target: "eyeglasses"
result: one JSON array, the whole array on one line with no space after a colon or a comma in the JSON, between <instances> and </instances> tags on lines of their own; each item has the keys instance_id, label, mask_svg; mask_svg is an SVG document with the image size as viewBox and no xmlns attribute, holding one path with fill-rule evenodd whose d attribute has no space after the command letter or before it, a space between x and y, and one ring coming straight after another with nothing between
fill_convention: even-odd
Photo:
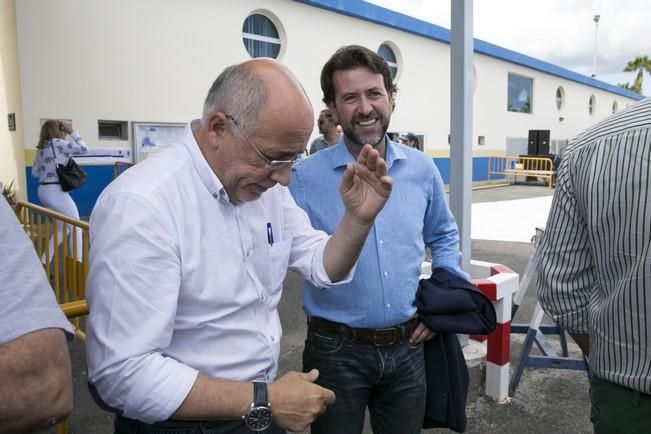
<instances>
[{"instance_id":1,"label":"eyeglasses","mask_svg":"<svg viewBox=\"0 0 651 434\"><path fill-rule=\"evenodd\" d=\"M226 118L230 120L237 128L238 130L265 163L265 168L268 169L274 170L286 167L297 163L302 159L298 153L292 160L276 160L271 158L267 156L259 150L257 146L252 142L239 125L237 121L229 114L225 114Z\"/></svg>"}]
</instances>

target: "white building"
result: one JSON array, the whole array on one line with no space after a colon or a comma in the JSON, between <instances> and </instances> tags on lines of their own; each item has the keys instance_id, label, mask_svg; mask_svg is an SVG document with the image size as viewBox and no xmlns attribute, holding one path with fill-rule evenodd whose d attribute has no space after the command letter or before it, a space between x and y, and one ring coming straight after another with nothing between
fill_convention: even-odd
<instances>
[{"instance_id":1,"label":"white building","mask_svg":"<svg viewBox=\"0 0 651 434\"><path fill-rule=\"evenodd\" d=\"M260 55L272 55L285 64L298 76L315 108L315 117L322 106L319 79L321 67L335 50L343 45L358 44L380 51L394 69L399 89L390 131L401 132L411 131L423 136L424 150L436 160L444 179L448 179L450 82L449 30L358 0L108 0L15 1L16 37L20 90L18 128L24 137L24 167L29 171L42 119L50 118L70 119L91 147L103 150L145 151L140 146L149 124L184 123L199 116L208 87L224 67ZM639 95L545 62L476 39L474 62L474 95L473 156L475 181L486 178L486 156L527 153L528 130L550 130L552 152L580 131L608 115L641 99ZM75 193L82 215L88 215L98 193L111 179L111 163L99 159L100 164L89 167L89 184ZM36 183L27 176L28 199L36 201ZM174 134L163 125L155 125L159 134ZM12 0L2 0L3 9L11 9ZM2 30L4 40L11 40L10 30Z\"/></svg>"}]
</instances>

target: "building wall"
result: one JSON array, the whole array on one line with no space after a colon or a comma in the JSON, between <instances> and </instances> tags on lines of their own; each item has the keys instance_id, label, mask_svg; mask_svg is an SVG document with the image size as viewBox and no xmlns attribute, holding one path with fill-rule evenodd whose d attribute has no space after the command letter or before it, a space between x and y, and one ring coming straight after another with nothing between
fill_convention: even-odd
<instances>
[{"instance_id":1,"label":"building wall","mask_svg":"<svg viewBox=\"0 0 651 434\"><path fill-rule=\"evenodd\" d=\"M418 131L426 134L426 150L446 153L449 124L449 48L447 44L388 27L288 0L242 0L237 2L208 0L181 2L175 0L107 1L102 0L42 2L35 0L24 0L18 3L19 39L27 147L36 141L41 117L71 118L90 144L102 147L132 146L130 141L99 142L97 138L97 120L184 122L199 115L203 98L210 83L225 66L249 59L241 38L242 23L249 13L261 10L277 22L285 43L279 59L291 67L304 85L317 111L322 106L319 79L320 68L337 46L355 43L375 49L384 41L395 47L400 57L401 69L397 80L400 90L391 129L398 131ZM486 147L475 147L477 151L504 151L506 137L527 137L527 129L551 129L553 138L568 139L581 130L609 114L612 100L618 100L621 109L633 100L476 53L475 134L486 136ZM506 112L507 75L509 71L534 78L534 105L532 114ZM555 90L561 84L566 90L566 108L560 113L555 106ZM587 102L590 94L598 99L596 115L588 115ZM56 32L51 32L53 24L71 21L74 25L56 25Z\"/></svg>"},{"instance_id":2,"label":"building wall","mask_svg":"<svg viewBox=\"0 0 651 434\"><path fill-rule=\"evenodd\" d=\"M599 89L579 84L563 78L542 73L526 67L509 63L476 53L474 62L477 73L477 82L474 97L474 120L475 152L484 149L488 151L505 151L506 137L521 137L527 139L529 129L550 129L551 140L570 140L578 133L612 113L612 103L616 100L620 111L635 100ZM508 72L528 77L533 79L533 105L531 114L507 111ZM565 91L565 103L560 111L556 106L556 90L560 85ZM594 114L589 113L588 102L591 95L595 96L597 102ZM478 147L476 138L479 134L486 136L486 147Z\"/></svg>"},{"instance_id":3,"label":"building wall","mask_svg":"<svg viewBox=\"0 0 651 434\"><path fill-rule=\"evenodd\" d=\"M16 41L16 25L14 0L0 0L0 181L7 186L12 182L19 200L25 198L24 154L21 103L19 83L18 55ZM8 131L8 113L15 113L16 125L16 131Z\"/></svg>"},{"instance_id":4,"label":"building wall","mask_svg":"<svg viewBox=\"0 0 651 434\"><path fill-rule=\"evenodd\" d=\"M357 1L223 0L113 0L59 1L22 0L16 4L24 121L18 125L24 127L27 165L31 162L41 119L50 117L70 119L90 146L100 148L131 147L131 130L128 140L99 141L97 120L164 122L185 122L200 116L203 99L209 86L225 66L250 59L242 41L242 24L251 12L262 12L274 21L284 42L279 59L292 69L304 86L317 114L322 107L319 79L321 67L333 52L342 45L359 44L375 50L384 42L395 48L400 68L397 79L399 91L390 131L411 131L425 135L425 151L433 157L449 157L450 47L444 40L428 37L421 30L437 27ZM489 49L475 54L474 128L473 149L475 157L504 154L507 138L526 137L529 129L550 129L552 139L568 139L609 114L612 101L617 99L620 109L636 100L621 95L549 74L490 55ZM506 111L508 71L534 78L533 114L514 113ZM565 88L566 104L560 113L555 107L555 91L560 84ZM348 10L372 11L372 19L330 10L344 7ZM596 114L588 115L588 98L593 93L597 99ZM398 28L393 21L412 23L420 29ZM485 136L485 146L477 146L477 135ZM446 29L434 28L444 34Z\"/></svg>"}]
</instances>

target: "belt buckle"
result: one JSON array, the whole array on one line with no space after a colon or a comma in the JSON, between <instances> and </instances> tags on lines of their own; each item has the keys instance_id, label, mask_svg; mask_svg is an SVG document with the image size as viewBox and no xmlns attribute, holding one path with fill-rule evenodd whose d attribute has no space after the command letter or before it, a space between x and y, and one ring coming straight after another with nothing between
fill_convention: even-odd
<instances>
[{"instance_id":1,"label":"belt buckle","mask_svg":"<svg viewBox=\"0 0 651 434\"><path fill-rule=\"evenodd\" d=\"M399 340L399 330L396 328L388 328L386 329L378 329L373 335L373 345L378 347L382 347L389 346L396 344ZM378 342L379 337L381 337L383 333L391 333L391 338L386 342Z\"/></svg>"}]
</instances>

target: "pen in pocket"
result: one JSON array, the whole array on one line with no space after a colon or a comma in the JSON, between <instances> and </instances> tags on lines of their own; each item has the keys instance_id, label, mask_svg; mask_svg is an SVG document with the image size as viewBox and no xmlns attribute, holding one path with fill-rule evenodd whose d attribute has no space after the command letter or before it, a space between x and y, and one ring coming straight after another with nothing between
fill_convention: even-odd
<instances>
[{"instance_id":1,"label":"pen in pocket","mask_svg":"<svg viewBox=\"0 0 651 434\"><path fill-rule=\"evenodd\" d=\"M272 226L270 222L268 222L267 225L267 233L268 243L271 247L272 246L274 242L273 231Z\"/></svg>"}]
</instances>

